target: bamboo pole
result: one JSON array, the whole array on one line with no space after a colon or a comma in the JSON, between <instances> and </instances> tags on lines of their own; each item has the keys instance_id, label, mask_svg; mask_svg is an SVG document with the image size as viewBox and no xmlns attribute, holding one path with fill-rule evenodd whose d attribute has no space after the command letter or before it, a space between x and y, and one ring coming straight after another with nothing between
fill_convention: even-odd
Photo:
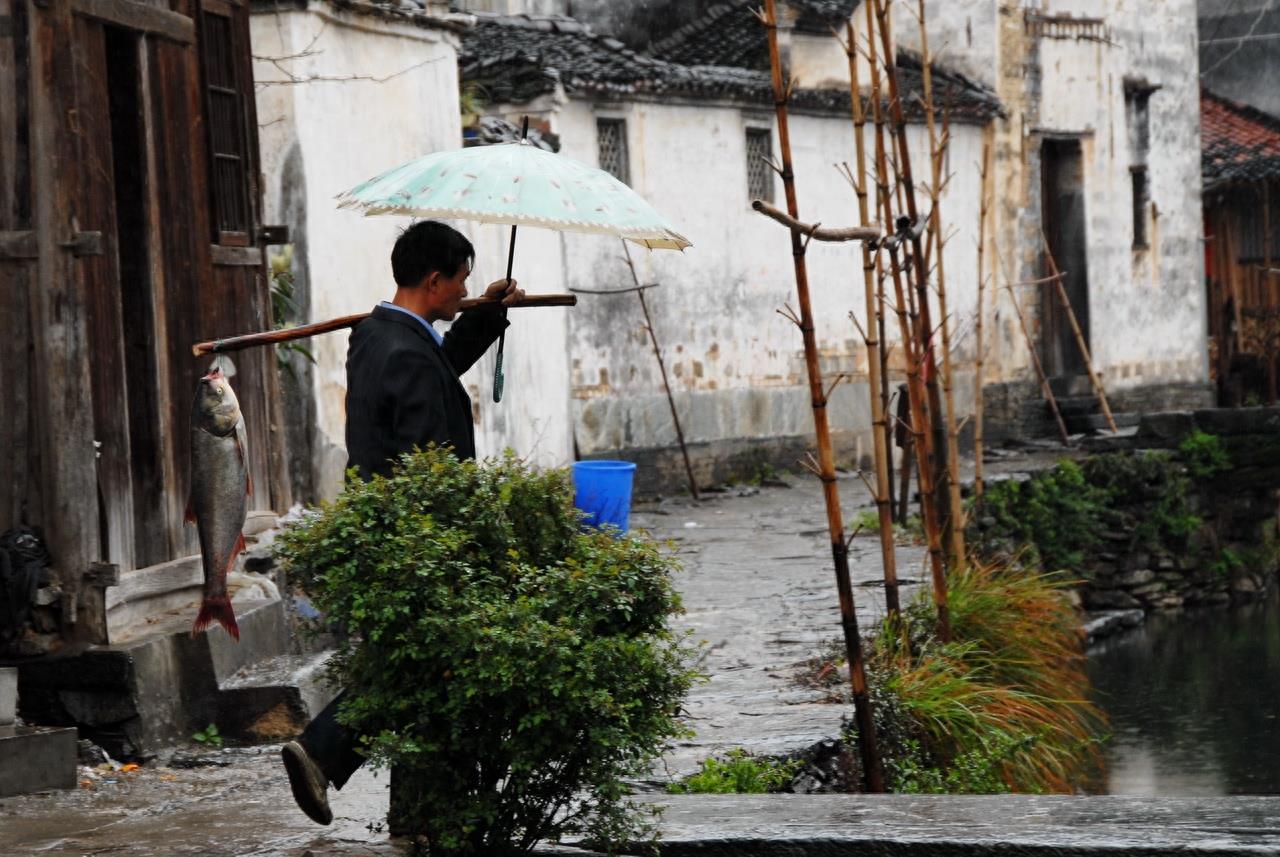
<instances>
[{"instance_id":1,"label":"bamboo pole","mask_svg":"<svg viewBox=\"0 0 1280 857\"><path fill-rule=\"evenodd\" d=\"M641 285L625 239L622 239L626 262L630 270L645 321L645 328L648 333L655 357L658 363L682 456L689 484L691 495L695 502L700 502L700 496L688 453L687 446L669 382L661 349L658 342L646 301L645 290Z\"/></svg>"},{"instance_id":2,"label":"bamboo pole","mask_svg":"<svg viewBox=\"0 0 1280 857\"><path fill-rule=\"evenodd\" d=\"M980 500L984 492L983 469L984 439L984 370L985 358L984 325L985 259L986 229L989 207L989 180L991 153L991 143L988 139L984 143L980 176L980 213L978 229L977 268L977 298L974 397L974 445L975 467L974 496Z\"/></svg>"},{"instance_id":3,"label":"bamboo pole","mask_svg":"<svg viewBox=\"0 0 1280 857\"><path fill-rule=\"evenodd\" d=\"M1049 384L1038 355L1036 347L1014 291L1014 286L1006 265L997 245L996 251L997 259L1005 272L1006 286L1032 359L1033 366L1040 384L1042 394L1050 407L1061 435L1063 444L1070 445L1069 436L1057 405L1056 399Z\"/></svg>"},{"instance_id":4,"label":"bamboo pole","mask_svg":"<svg viewBox=\"0 0 1280 857\"><path fill-rule=\"evenodd\" d=\"M891 421L887 418L891 404L889 373L889 347L886 340L885 305L885 294L884 285L886 276L883 269L883 254L876 253L876 276L877 336L880 343L880 387L879 392L882 412L886 417L882 432L884 436L888 464L891 476L893 472L893 430ZM889 480L889 499L891 511L895 508L895 500L894 479ZM905 518L897 517L895 512L895 521L902 522Z\"/></svg>"},{"instance_id":5,"label":"bamboo pole","mask_svg":"<svg viewBox=\"0 0 1280 857\"><path fill-rule=\"evenodd\" d=\"M284 329L245 334L197 343L192 346L192 353L196 356L242 350L250 347L270 345L296 340L355 326L368 317L370 313L362 313ZM508 308L523 308L575 306L578 299L573 295L551 294L528 296L509 305ZM462 312L478 308L499 305L501 299L488 296L462 300L461 307Z\"/></svg>"},{"instance_id":6,"label":"bamboo pole","mask_svg":"<svg viewBox=\"0 0 1280 857\"><path fill-rule=\"evenodd\" d=\"M1277 356L1278 346L1277 337L1280 321L1277 317L1277 298L1275 289L1272 284L1272 226L1270 214L1270 180L1264 180L1263 185L1263 239L1264 269L1262 273L1262 285L1266 295L1267 312L1263 329L1265 333L1264 341L1267 347L1265 355L1268 371L1268 405L1275 405L1277 401Z\"/></svg>"},{"instance_id":7,"label":"bamboo pole","mask_svg":"<svg viewBox=\"0 0 1280 857\"><path fill-rule=\"evenodd\" d=\"M876 473L875 498L878 512L887 616L898 619L900 608L891 501L891 466L884 428L888 424L881 396L881 342L878 335L880 308L877 302L876 287L877 255L865 241L862 245L862 258L866 323L863 335L867 354L869 395L872 414L872 431ZM846 21L846 50L850 73L850 93L855 134L856 170L852 175L856 180L854 186L858 202L860 223L868 226L872 220L868 204L865 135L866 117L862 102L857 62L856 35L851 21Z\"/></svg>"},{"instance_id":8,"label":"bamboo pole","mask_svg":"<svg viewBox=\"0 0 1280 857\"><path fill-rule=\"evenodd\" d=\"M936 371L930 371L932 350L931 339L933 329L928 296L928 279L923 244L918 226L921 222L917 207L905 118L898 81L888 11L890 0L873 0L883 55L881 61L886 71L887 91L897 144L899 181L902 189L910 232L903 237L909 238L915 274L914 282L919 320L917 327L920 363L927 372L925 386L929 421L916 425L917 437L916 457L923 492L927 481L930 497L924 505L926 532L942 524L938 517L947 518L946 511L939 516L937 506L944 495L936 494L936 477L947 468L938 459L946 448L945 428L939 433L941 404ZM935 546L931 545L931 566L934 595L938 615L940 636L945 641L951 639L945 564L939 555L934 557ZM919 444L920 435L927 432L931 435L928 445ZM929 470L928 480L923 477L924 470Z\"/></svg>"},{"instance_id":9,"label":"bamboo pole","mask_svg":"<svg viewBox=\"0 0 1280 857\"><path fill-rule=\"evenodd\" d=\"M1118 429L1111 412L1104 388L1094 369L1089 349L1083 335L1063 283L1064 277L1059 270L1045 233L1041 230L1041 236L1055 290L1066 315L1083 359L1087 373L1111 432L1116 433Z\"/></svg>"},{"instance_id":10,"label":"bamboo pole","mask_svg":"<svg viewBox=\"0 0 1280 857\"><path fill-rule=\"evenodd\" d=\"M883 793L884 785L879 752L848 565L848 544L845 537L834 464L827 409L829 391L824 388L818 353L805 264L805 244L798 229L792 228L790 234L799 308L798 322L803 339L818 450L819 477L822 483L839 597L842 622L866 791L873 793ZM787 108L791 86L784 86L778 40L775 0L765 0L764 10L757 13L767 33L781 160L781 172L789 216L798 220L798 207L792 163Z\"/></svg>"},{"instance_id":11,"label":"bamboo pole","mask_svg":"<svg viewBox=\"0 0 1280 857\"><path fill-rule=\"evenodd\" d=\"M945 406L944 412L947 446L946 466L949 515L946 521L951 566L955 567L965 559L964 523L959 472L958 424L955 413L951 351L950 320L948 311L944 255L946 241L941 216L941 195L946 179L943 174L945 157L950 141L949 121L944 118L941 138L937 135L932 85L931 62L925 14L925 0L918 0L918 20L920 33L925 116L931 151L930 228L934 235L936 280L942 347L941 381Z\"/></svg>"}]
</instances>

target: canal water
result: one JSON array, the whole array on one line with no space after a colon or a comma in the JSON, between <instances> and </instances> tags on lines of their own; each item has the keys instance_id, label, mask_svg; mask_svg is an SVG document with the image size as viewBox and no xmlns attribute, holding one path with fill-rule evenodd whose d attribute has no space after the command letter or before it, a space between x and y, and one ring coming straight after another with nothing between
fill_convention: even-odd
<instances>
[{"instance_id":1,"label":"canal water","mask_svg":"<svg viewBox=\"0 0 1280 857\"><path fill-rule=\"evenodd\" d=\"M1143 626L1107 640L1090 650L1089 669L1098 704L1107 712L1113 736L1104 748L1106 794L1192 796L1251 794L1280 794L1280 596L1262 602L1236 607L1149 615Z\"/></svg>"}]
</instances>

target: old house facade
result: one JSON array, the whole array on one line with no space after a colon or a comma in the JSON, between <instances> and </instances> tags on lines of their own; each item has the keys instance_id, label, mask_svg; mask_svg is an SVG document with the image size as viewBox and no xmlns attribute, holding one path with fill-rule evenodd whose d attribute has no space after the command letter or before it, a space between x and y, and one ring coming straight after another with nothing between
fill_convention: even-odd
<instances>
[{"instance_id":1,"label":"old house facade","mask_svg":"<svg viewBox=\"0 0 1280 857\"><path fill-rule=\"evenodd\" d=\"M4 0L0 13L0 271L5 336L0 348L0 530L27 526L42 535L51 562L31 605L41 615L25 636L6 647L10 653L34 654L58 648L60 639L104 644L124 633L126 596L157 567L197 552L194 530L183 522L189 487L188 419L196 380L209 366L190 354L194 341L270 325L259 196L259 169L246 5L235 0L170 3ZM248 429L254 510L288 507L273 363L268 353L246 353L237 360L236 386Z\"/></svg>"},{"instance_id":2,"label":"old house facade","mask_svg":"<svg viewBox=\"0 0 1280 857\"><path fill-rule=\"evenodd\" d=\"M569 157L616 172L695 242L686 252L633 252L640 280L662 284L649 300L687 435L706 477L726 463L792 462L811 432L799 337L777 313L793 292L786 234L748 209L750 198L780 193L761 157L777 149L762 32L748 2L470 0L444 5L298 4L258 6L253 23L269 215L295 229L295 265L308 321L366 309L390 290L384 260L399 221L360 218L331 209L332 195L394 164L460 143L460 113L476 109L517 123L525 114ZM1049 272L1041 230L1066 275L1071 303L1116 410L1203 404L1210 397L1200 221L1194 3L1190 2L957 0L927 5L931 44L945 56L935 73L953 125L943 209L950 308L957 341L957 411L972 412L979 164L984 143L993 145L995 205L985 258L1002 260L986 306L988 436L1050 431L1006 285L1041 279ZM544 464L562 464L578 455L640 459L652 485L677 470L674 426L634 295L582 295L577 309L520 313L510 334L507 395L500 405L490 401L491 355L467 375L482 455L510 446ZM862 5L854 0L793 0L787 8L784 50L801 84L792 111L802 217L830 225L854 221L855 197L833 166L853 157L846 56L829 31L849 20L862 32ZM862 318L857 248L824 246L810 253L821 349L827 373L846 375L831 404L837 439L849 459L861 458L869 429L864 350L848 314ZM514 275L532 292L630 287L633 277L616 240L528 229L521 231ZM305 436L315 496L335 492L343 460L344 335L314 341L316 361L296 408L316 408ZM1095 423L1079 351L1054 294L1043 285L1014 287L1040 355L1080 429ZM474 288L502 275L506 231L458 224L478 243ZM894 6L900 73L909 88L919 91L919 34L905 3ZM916 160L925 164L928 144L918 114L910 131Z\"/></svg>"}]
</instances>

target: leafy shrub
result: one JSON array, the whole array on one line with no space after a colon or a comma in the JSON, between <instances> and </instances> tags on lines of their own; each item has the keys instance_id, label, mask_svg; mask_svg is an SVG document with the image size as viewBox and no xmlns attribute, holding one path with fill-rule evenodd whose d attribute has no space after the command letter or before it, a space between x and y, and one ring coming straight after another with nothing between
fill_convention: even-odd
<instances>
[{"instance_id":1,"label":"leafy shrub","mask_svg":"<svg viewBox=\"0 0 1280 857\"><path fill-rule=\"evenodd\" d=\"M788 762L752 754L740 748L735 748L727 752L723 758L712 757L704 760L698 772L684 779L668 784L667 791L673 794L758 794L782 791L791 781L800 764L794 761Z\"/></svg>"},{"instance_id":2,"label":"leafy shrub","mask_svg":"<svg viewBox=\"0 0 1280 857\"><path fill-rule=\"evenodd\" d=\"M685 733L676 716L693 678L684 639L667 628L680 603L670 580L676 564L649 541L612 532L582 531L565 471L534 472L511 456L477 465L435 448L403 457L391 477L349 483L341 496L281 534L279 552L313 593L319 609L354 635L335 657L330 676L348 691L338 719L358 729L364 750L377 766L394 766L393 810L404 827L427 836L433 854L497 854L526 852L539 841L581 831L605 843L640 835L642 811L627 801L623 778L643 773L668 739Z\"/></svg>"},{"instance_id":3,"label":"leafy shrub","mask_svg":"<svg viewBox=\"0 0 1280 857\"><path fill-rule=\"evenodd\" d=\"M995 518L995 524L991 531L1013 542L1014 548L1029 547L1034 553L1033 559L1049 570L1080 569L1087 551L1098 544L1098 534L1108 520L1108 493L1089 482L1080 466L1065 459L1053 469L1036 474L1027 481L1006 480L989 483L984 494L980 515Z\"/></svg>"},{"instance_id":4,"label":"leafy shrub","mask_svg":"<svg viewBox=\"0 0 1280 857\"><path fill-rule=\"evenodd\" d=\"M1220 439L1215 435L1198 430L1195 430L1184 439L1178 447L1189 474L1195 479L1203 479L1210 478L1231 468L1231 460Z\"/></svg>"}]
</instances>

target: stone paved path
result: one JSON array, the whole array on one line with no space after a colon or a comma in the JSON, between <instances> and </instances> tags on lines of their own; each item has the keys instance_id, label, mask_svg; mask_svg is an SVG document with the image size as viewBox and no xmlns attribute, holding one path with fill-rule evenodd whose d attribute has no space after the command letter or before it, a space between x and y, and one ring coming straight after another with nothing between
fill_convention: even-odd
<instances>
[{"instance_id":1,"label":"stone paved path","mask_svg":"<svg viewBox=\"0 0 1280 857\"><path fill-rule=\"evenodd\" d=\"M711 679L693 690L687 707L696 736L666 756L667 771L676 777L693 771L703 758L737 745L768 754L796 750L839 734L842 717L852 714L848 707L821 702L824 693L794 685L795 664L818 653L827 642L842 640L833 566L821 491L815 478L788 477L789 487L740 488L706 496L700 504L683 497L637 507L630 524L676 544L685 569L678 581L687 612L685 622L706 645L700 668ZM884 615L881 555L874 532L852 540L850 558L859 625L864 634ZM900 545L897 554L903 602L914 596L921 580L927 579L924 548ZM851 475L838 481L846 522L874 505L860 479Z\"/></svg>"}]
</instances>

